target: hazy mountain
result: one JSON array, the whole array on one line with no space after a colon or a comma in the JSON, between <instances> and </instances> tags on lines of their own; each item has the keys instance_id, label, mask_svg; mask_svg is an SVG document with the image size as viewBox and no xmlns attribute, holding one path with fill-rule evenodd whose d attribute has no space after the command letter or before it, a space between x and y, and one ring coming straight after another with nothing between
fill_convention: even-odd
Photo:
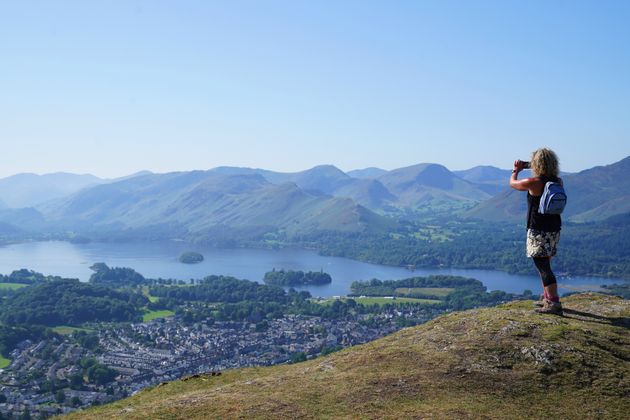
<instances>
[{"instance_id":1,"label":"hazy mountain","mask_svg":"<svg viewBox=\"0 0 630 420\"><path fill-rule=\"evenodd\" d=\"M124 180L136 177L153 174L153 172L146 170L142 170L129 175L124 176L116 178L108 179L105 181L110 182L115 182Z\"/></svg>"},{"instance_id":2,"label":"hazy mountain","mask_svg":"<svg viewBox=\"0 0 630 420\"><path fill-rule=\"evenodd\" d=\"M322 165L300 172L286 173L250 168L220 167L213 170L157 174L145 171L115 180L104 180L90 175L58 174L40 175L22 174L0 180L0 199L11 207L36 206L41 212L15 212L0 208L0 221L22 229L37 229L46 220L51 221L56 229L79 226L120 231L128 229L194 235L221 227L249 231L270 231L271 227L293 234L321 229L342 230L359 230L365 227L365 220L375 220L378 227L384 222L367 209L384 212L394 208L432 213L465 209L480 202L467 216L487 219L520 221L524 219L525 197L505 186L509 171L487 166L452 173L442 165L425 163L386 172L376 179L354 178L332 165ZM628 174L630 157L615 164L563 176L570 196L566 215L574 220L597 220L630 211Z\"/></svg>"},{"instance_id":3,"label":"hazy mountain","mask_svg":"<svg viewBox=\"0 0 630 420\"><path fill-rule=\"evenodd\" d=\"M321 230L360 231L390 224L391 222L356 204L353 200L309 193L293 183L272 184L259 174L227 175L218 171L194 171L174 173L145 175L122 181L97 186L80 192L66 199L42 206L41 210L48 220L62 226L72 226L95 230L138 231L164 232L167 236L178 235L196 237L209 235L220 230L237 230L251 234L256 234L281 230L290 235L308 233Z\"/></svg>"},{"instance_id":4,"label":"hazy mountain","mask_svg":"<svg viewBox=\"0 0 630 420\"><path fill-rule=\"evenodd\" d=\"M0 209L0 222L11 226L11 229L16 229L22 231L37 231L46 227L46 222L42 214L34 208L20 208L18 209L7 208L3 209ZM6 225L4 229L8 229Z\"/></svg>"},{"instance_id":5,"label":"hazy mountain","mask_svg":"<svg viewBox=\"0 0 630 420\"><path fill-rule=\"evenodd\" d=\"M7 236L17 234L22 232L22 230L15 226L11 224L3 222L0 222L0 235Z\"/></svg>"},{"instance_id":6,"label":"hazy mountain","mask_svg":"<svg viewBox=\"0 0 630 420\"><path fill-rule=\"evenodd\" d=\"M357 179L351 177L339 169L331 165L322 165L302 172L296 173L292 181L302 188L308 191L319 191L333 196L350 198L358 203L373 209L377 209L389 204L397 199L382 183L376 180L366 179Z\"/></svg>"},{"instance_id":7,"label":"hazy mountain","mask_svg":"<svg viewBox=\"0 0 630 420\"><path fill-rule=\"evenodd\" d=\"M596 167L576 173L563 175L563 179L568 197L567 205L563 217L576 221L602 220L617 214L630 212L630 156L618 162L609 165ZM517 221L524 220L526 208L526 194L510 189L482 203L467 213L469 217L491 220L498 220Z\"/></svg>"},{"instance_id":8,"label":"hazy mountain","mask_svg":"<svg viewBox=\"0 0 630 420\"><path fill-rule=\"evenodd\" d=\"M511 170L502 169L492 166L478 166L465 170L453 171L454 174L465 180L476 183L501 183L505 184L511 175Z\"/></svg>"},{"instance_id":9,"label":"hazy mountain","mask_svg":"<svg viewBox=\"0 0 630 420\"><path fill-rule=\"evenodd\" d=\"M511 170L502 169L492 166L478 166L465 170L453 171L454 174L467 181L477 184L482 189L491 195L495 195L508 188L508 181L511 174Z\"/></svg>"},{"instance_id":10,"label":"hazy mountain","mask_svg":"<svg viewBox=\"0 0 630 420\"><path fill-rule=\"evenodd\" d=\"M63 198L83 189L107 183L120 181L151 174L151 171L140 171L133 174L117 178L108 179L100 178L90 174L75 174L62 172L40 175L29 173L18 174L0 179L0 208L17 208L34 207L55 199Z\"/></svg>"},{"instance_id":11,"label":"hazy mountain","mask_svg":"<svg viewBox=\"0 0 630 420\"><path fill-rule=\"evenodd\" d=\"M428 163L424 163L390 171L378 178L381 183L398 198L397 205L407 207L415 207L436 200L464 201L472 202L485 200L491 196L477 185L458 177L442 165Z\"/></svg>"},{"instance_id":12,"label":"hazy mountain","mask_svg":"<svg viewBox=\"0 0 630 420\"><path fill-rule=\"evenodd\" d=\"M564 301L565 317L535 314L530 301L517 301L498 306L448 314L418 326L407 328L380 339L297 364L226 370L219 377L201 374L146 389L127 399L69 414L68 419L117 419L123 416L131 418L184 418L189 419L224 418L369 418L504 419L555 418L571 419L584 418L627 419L630 369L630 338L627 321L630 316L630 301L616 297L593 294L568 296Z\"/></svg>"},{"instance_id":13,"label":"hazy mountain","mask_svg":"<svg viewBox=\"0 0 630 420\"><path fill-rule=\"evenodd\" d=\"M40 175L29 173L18 174L0 179L0 199L4 202L6 206L11 208L32 207L52 199L63 197L78 191L84 188L102 183L106 181L89 174L81 175L60 172L50 174Z\"/></svg>"},{"instance_id":14,"label":"hazy mountain","mask_svg":"<svg viewBox=\"0 0 630 420\"><path fill-rule=\"evenodd\" d=\"M294 182L303 189L313 191L319 191L327 194L334 195L334 193L339 187L355 181L355 180L333 165L320 165L304 171L298 172L292 175L291 181Z\"/></svg>"},{"instance_id":15,"label":"hazy mountain","mask_svg":"<svg viewBox=\"0 0 630 420\"><path fill-rule=\"evenodd\" d=\"M378 180L352 178L341 170L332 165L320 165L307 170L291 173L286 173L257 169L233 167L219 167L212 170L214 172L233 175L256 174L263 176L269 183L278 184L290 182L295 184L302 189L313 194L322 194L344 198L350 198L358 203L371 209L379 209L390 204L397 199Z\"/></svg>"},{"instance_id":16,"label":"hazy mountain","mask_svg":"<svg viewBox=\"0 0 630 420\"><path fill-rule=\"evenodd\" d=\"M347 172L348 175L354 178L365 179L374 179L385 174L387 171L383 169L375 167L368 167L368 168L352 170Z\"/></svg>"},{"instance_id":17,"label":"hazy mountain","mask_svg":"<svg viewBox=\"0 0 630 420\"><path fill-rule=\"evenodd\" d=\"M227 167L214 168L213 171L224 174L259 174L272 183L279 184L291 181L307 192L350 198L362 205L377 211L395 208L404 209L426 207L435 209L437 203L442 209L459 208L463 203L472 204L487 199L505 187L506 182L505 171L497 169L496 173L486 170L473 170L462 175L481 181L472 182L455 175L442 165L434 164L421 164L389 171L376 168L368 168L364 170L351 171L347 174L332 165L321 165L304 171L292 173L282 173L259 169ZM501 187L498 183L499 176L504 176Z\"/></svg>"}]
</instances>

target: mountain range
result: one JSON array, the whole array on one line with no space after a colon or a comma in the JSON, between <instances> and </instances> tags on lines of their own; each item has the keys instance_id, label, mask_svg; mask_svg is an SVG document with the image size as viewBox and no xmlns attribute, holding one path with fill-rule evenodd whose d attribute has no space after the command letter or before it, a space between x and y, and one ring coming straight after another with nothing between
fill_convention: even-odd
<instances>
[{"instance_id":1,"label":"mountain range","mask_svg":"<svg viewBox=\"0 0 630 420\"><path fill-rule=\"evenodd\" d=\"M335 197L318 192L309 192L290 182L272 184L258 173L232 174L213 170L144 175L121 181L100 185L79 192L69 197L51 202L38 208L48 221L59 227L84 231L116 231L165 233L169 236L199 238L230 234L254 236L272 232L281 232L290 236L318 231L358 231L379 229L391 225L392 221L376 214L347 198Z\"/></svg>"},{"instance_id":2,"label":"mountain range","mask_svg":"<svg viewBox=\"0 0 630 420\"><path fill-rule=\"evenodd\" d=\"M40 175L31 173L21 173L0 179L0 208L17 208L34 207L45 202L70 195L83 189L102 184L120 181L126 179L141 175L150 174L150 171L143 171L128 176L112 179L103 179L90 174L77 174L61 172Z\"/></svg>"},{"instance_id":3,"label":"mountain range","mask_svg":"<svg viewBox=\"0 0 630 420\"><path fill-rule=\"evenodd\" d=\"M70 195L84 188L100 184L106 181L89 174L81 175L60 172L51 174L39 175L28 173L17 174L6 178L0 179L0 208L5 207L15 208L32 207L50 200Z\"/></svg>"},{"instance_id":4,"label":"mountain range","mask_svg":"<svg viewBox=\"0 0 630 420\"><path fill-rule=\"evenodd\" d=\"M580 222L603 220L616 215L630 212L630 156L618 162L604 166L599 166L576 173L567 174L562 177L568 197L567 204L563 217L569 220ZM480 204L466 213L467 217L489 220L512 221L519 221L524 218L526 207L526 201L523 193L508 189Z\"/></svg>"},{"instance_id":5,"label":"mountain range","mask_svg":"<svg viewBox=\"0 0 630 420\"><path fill-rule=\"evenodd\" d=\"M163 174L144 172L113 180L101 179L93 176L61 173L45 175L21 174L0 180L0 222L6 232L25 230L68 230L80 232L123 232L160 237L206 238L218 235L257 236L268 234L294 236L323 231L358 232L384 232L395 227L398 214L439 214L497 221L522 222L525 210L525 196L507 187L510 171L483 165L463 171L451 171L439 164L423 163L390 171L374 168L345 172L331 165L321 165L304 171L288 173L249 168L220 167L205 171L174 172ZM577 222L599 220L630 211L630 156L618 162L563 176L570 200L565 216Z\"/></svg>"}]
</instances>

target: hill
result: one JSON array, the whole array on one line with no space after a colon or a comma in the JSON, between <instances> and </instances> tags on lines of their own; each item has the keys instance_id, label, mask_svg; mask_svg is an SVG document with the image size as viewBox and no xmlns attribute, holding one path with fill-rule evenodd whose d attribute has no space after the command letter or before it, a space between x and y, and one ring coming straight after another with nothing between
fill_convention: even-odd
<instances>
[{"instance_id":1,"label":"hill","mask_svg":"<svg viewBox=\"0 0 630 420\"><path fill-rule=\"evenodd\" d=\"M92 175L87 174L81 175L59 172L50 174L40 175L29 173L23 173L0 179L0 196L5 206L13 208L32 207L50 200L66 196L87 187L99 184L105 181Z\"/></svg>"},{"instance_id":2,"label":"hill","mask_svg":"<svg viewBox=\"0 0 630 420\"><path fill-rule=\"evenodd\" d=\"M83 283L76 279L57 279L26 287L17 290L10 300L4 301L0 313L0 320L6 325L45 325L49 326L64 325L77 325L87 322L105 321L110 322L139 321L141 317L140 308L148 303L148 299L142 295L127 291L118 291L98 285Z\"/></svg>"},{"instance_id":3,"label":"hill","mask_svg":"<svg viewBox=\"0 0 630 420\"><path fill-rule=\"evenodd\" d=\"M466 170L452 171L455 175L467 181L477 184L482 189L493 196L502 191L508 188L508 181L511 174L511 170L502 169L492 166L477 166Z\"/></svg>"},{"instance_id":4,"label":"hill","mask_svg":"<svg viewBox=\"0 0 630 420\"><path fill-rule=\"evenodd\" d=\"M500 186L497 180L498 174L494 174L489 182L485 177L483 182L472 182L462 178L441 165L425 163L390 171L374 168L352 171L346 173L331 165L320 165L304 171L292 173L282 173L259 169L223 167L213 169L225 174L259 174L271 183L279 184L291 181L307 192L324 194L337 197L350 198L356 202L374 211L387 211L395 208L416 210L425 207L432 211L459 208L464 203L471 205L489 198L505 187L505 178Z\"/></svg>"},{"instance_id":5,"label":"hill","mask_svg":"<svg viewBox=\"0 0 630 420\"><path fill-rule=\"evenodd\" d=\"M397 198L378 181L373 179L360 179L356 177L352 177L332 165L319 165L304 171L289 173L276 172L262 169L241 168L233 167L220 167L212 170L216 172L233 175L256 174L263 176L269 182L278 185L289 182L312 194L321 194L344 198L349 198L362 205L373 210L378 210L395 202Z\"/></svg>"},{"instance_id":6,"label":"hill","mask_svg":"<svg viewBox=\"0 0 630 420\"><path fill-rule=\"evenodd\" d=\"M453 173L463 179L471 182L486 183L499 183L506 184L512 170L502 169L492 166L482 165L483 166L478 166L465 170L453 171Z\"/></svg>"},{"instance_id":7,"label":"hill","mask_svg":"<svg viewBox=\"0 0 630 420\"><path fill-rule=\"evenodd\" d=\"M352 170L347 172L348 175L354 178L365 179L374 179L385 174L387 171L383 169L375 167L368 167L368 168Z\"/></svg>"},{"instance_id":8,"label":"hill","mask_svg":"<svg viewBox=\"0 0 630 420\"><path fill-rule=\"evenodd\" d=\"M630 408L630 342L630 301L615 297L595 294L573 295L565 300L567 311L565 318L533 314L531 301L513 302L502 306L449 314L417 327L409 328L381 339L299 364L225 371L221 376L201 375L144 390L132 397L108 405L70 414L68 418L130 419L159 418L203 419L208 418L526 418L624 418Z\"/></svg>"},{"instance_id":9,"label":"hill","mask_svg":"<svg viewBox=\"0 0 630 420\"><path fill-rule=\"evenodd\" d=\"M85 232L121 232L131 235L150 235L154 237L182 237L192 239L212 239L241 236L251 237L267 233L280 231L288 235L327 231L359 232L368 229L379 229L392 225L389 221L348 199L327 196L306 192L294 183L272 184L259 174L226 174L214 171L193 171L162 174L150 174L94 187L77 193L71 197L41 206L40 210L49 222L61 228L66 227Z\"/></svg>"},{"instance_id":10,"label":"hill","mask_svg":"<svg viewBox=\"0 0 630 420\"><path fill-rule=\"evenodd\" d=\"M578 222L603 220L615 215L630 212L630 155L623 160L609 165L596 167L579 172L562 176L568 195L567 207L563 215L566 219ZM465 214L469 217L489 220L512 221L520 221L525 219L526 200L524 194L514 190L508 189L486 201L481 203Z\"/></svg>"},{"instance_id":11,"label":"hill","mask_svg":"<svg viewBox=\"0 0 630 420\"><path fill-rule=\"evenodd\" d=\"M0 221L5 227L5 232L9 231L15 233L27 231L31 232L46 228L46 222L42 214L34 208L22 208L16 209L10 208L0 209Z\"/></svg>"},{"instance_id":12,"label":"hill","mask_svg":"<svg viewBox=\"0 0 630 420\"><path fill-rule=\"evenodd\" d=\"M476 185L460 178L441 165L425 163L390 171L377 179L398 198L397 205L401 207L414 208L437 202L445 202L450 204L460 202L475 203L489 198L490 194L484 191Z\"/></svg>"}]
</instances>

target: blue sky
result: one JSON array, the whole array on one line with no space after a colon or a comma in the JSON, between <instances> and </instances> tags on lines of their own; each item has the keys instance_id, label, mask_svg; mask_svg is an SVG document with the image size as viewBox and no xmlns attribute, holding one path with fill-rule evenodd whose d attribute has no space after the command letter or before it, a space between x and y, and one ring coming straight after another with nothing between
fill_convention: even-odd
<instances>
[{"instance_id":1,"label":"blue sky","mask_svg":"<svg viewBox=\"0 0 630 420\"><path fill-rule=\"evenodd\" d=\"M329 162L345 170L373 166L390 169L422 162L436 162L458 170L485 163L507 168L515 158L525 158L538 146L550 146L559 153L564 171L575 171L619 160L630 153L630 1L237 1L16 1L0 0L0 177L23 171L40 173L62 171L118 176L144 169L160 172L232 165L294 171Z\"/></svg>"}]
</instances>

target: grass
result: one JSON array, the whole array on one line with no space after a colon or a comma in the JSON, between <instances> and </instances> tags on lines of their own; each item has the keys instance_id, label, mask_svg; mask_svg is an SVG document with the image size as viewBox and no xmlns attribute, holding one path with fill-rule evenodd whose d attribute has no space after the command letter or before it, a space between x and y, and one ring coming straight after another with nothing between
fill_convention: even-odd
<instances>
[{"instance_id":1,"label":"grass","mask_svg":"<svg viewBox=\"0 0 630 420\"><path fill-rule=\"evenodd\" d=\"M143 286L142 289L142 294L148 298L151 303L154 303L158 301L159 299L160 298L150 295L148 286Z\"/></svg>"},{"instance_id":2,"label":"grass","mask_svg":"<svg viewBox=\"0 0 630 420\"><path fill-rule=\"evenodd\" d=\"M399 288L395 289L395 292L400 295L419 294L434 297L439 299L445 297L456 289L452 288L442 288L420 287L414 288Z\"/></svg>"},{"instance_id":3,"label":"grass","mask_svg":"<svg viewBox=\"0 0 630 420\"><path fill-rule=\"evenodd\" d=\"M65 326L57 326L52 328L53 331L59 334L65 335L69 335L76 331L81 331L88 332L93 331L93 330L86 328L79 327Z\"/></svg>"},{"instance_id":4,"label":"grass","mask_svg":"<svg viewBox=\"0 0 630 420\"><path fill-rule=\"evenodd\" d=\"M7 289L14 290L22 288L27 286L26 284L16 283L0 283L0 289Z\"/></svg>"},{"instance_id":5,"label":"grass","mask_svg":"<svg viewBox=\"0 0 630 420\"><path fill-rule=\"evenodd\" d=\"M442 302L440 300L426 299L413 298L401 297L392 298L382 297L353 297L352 299L359 303L366 305L378 304L379 305L391 304L404 303L414 303L433 304L437 304ZM324 305L330 305L337 299L333 298L322 300L317 302ZM341 298L341 300L345 300L349 298Z\"/></svg>"},{"instance_id":6,"label":"grass","mask_svg":"<svg viewBox=\"0 0 630 420\"><path fill-rule=\"evenodd\" d=\"M143 314L143 322L148 322L155 319L169 317L174 315L174 312L170 310L149 310Z\"/></svg>"},{"instance_id":7,"label":"grass","mask_svg":"<svg viewBox=\"0 0 630 420\"><path fill-rule=\"evenodd\" d=\"M0 355L0 369L3 369L9 366L11 362L11 360L4 357L5 356Z\"/></svg>"},{"instance_id":8,"label":"grass","mask_svg":"<svg viewBox=\"0 0 630 420\"><path fill-rule=\"evenodd\" d=\"M564 300L565 307L575 311L562 317L534 314L530 301L514 302L496 307L449 314L419 326L405 329L383 338L298 364L227 370L220 376L201 375L148 388L127 399L69 414L69 419L143 419L147 418L174 419L238 418L257 419L375 418L502 419L541 418L540 406L545 406L545 416L555 418L626 418L630 405L627 395L630 390L630 339L625 324L630 316L630 301L590 294L569 297ZM549 342L545 336L555 337Z\"/></svg>"}]
</instances>

